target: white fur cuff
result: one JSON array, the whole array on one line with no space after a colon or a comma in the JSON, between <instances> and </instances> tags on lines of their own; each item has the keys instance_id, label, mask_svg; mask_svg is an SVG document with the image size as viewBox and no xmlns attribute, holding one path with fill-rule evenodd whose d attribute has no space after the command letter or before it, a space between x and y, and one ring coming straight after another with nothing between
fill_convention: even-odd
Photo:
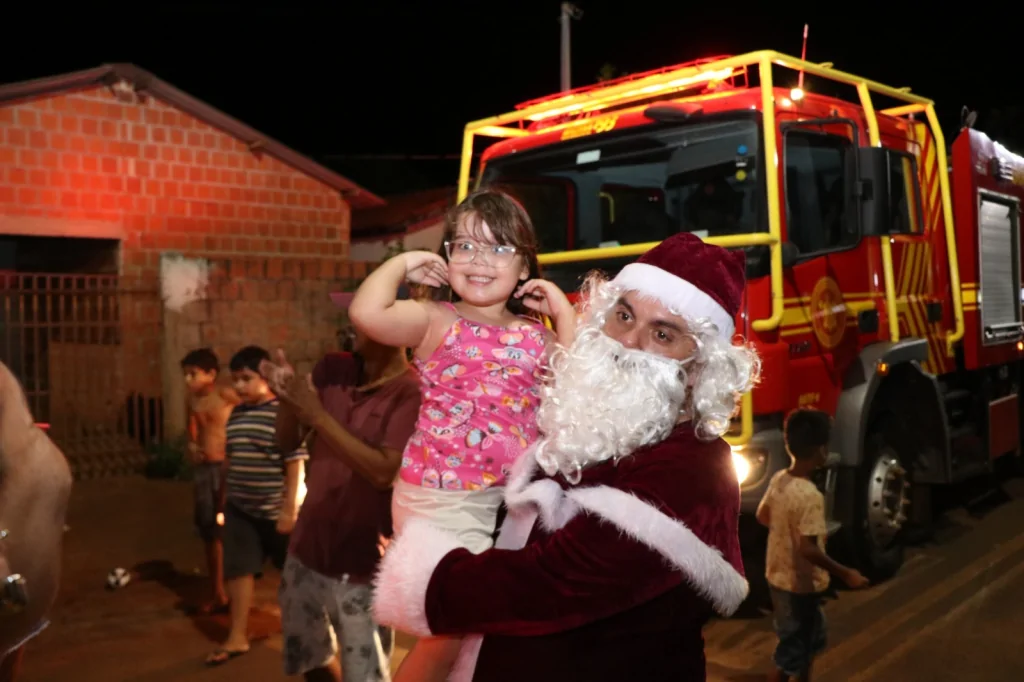
<instances>
[{"instance_id":1,"label":"white fur cuff","mask_svg":"<svg viewBox=\"0 0 1024 682\"><path fill-rule=\"evenodd\" d=\"M425 596L432 574L443 557L452 551L464 547L458 541L455 535L442 530L422 519L413 519L408 522L400 535L390 544L383 557L374 582L374 594L372 608L374 618L377 623L394 627L417 636L431 636L426 613Z\"/></svg>"}]
</instances>

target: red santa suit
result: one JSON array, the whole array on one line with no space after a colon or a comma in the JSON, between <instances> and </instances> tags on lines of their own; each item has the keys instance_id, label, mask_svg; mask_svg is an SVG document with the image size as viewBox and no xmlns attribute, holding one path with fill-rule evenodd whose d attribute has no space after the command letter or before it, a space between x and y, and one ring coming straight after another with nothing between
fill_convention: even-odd
<instances>
[{"instance_id":1,"label":"red santa suit","mask_svg":"<svg viewBox=\"0 0 1024 682\"><path fill-rule=\"evenodd\" d=\"M714 612L731 615L747 595L738 537L740 493L729 446L722 440L698 440L690 422L683 422L659 443L642 447L629 456L586 467L575 486L540 471L533 448L521 455L510 477L505 497L509 512L494 548L477 555L460 546L455 537L423 521L411 521L386 552L377 577L373 611L378 621L418 635L467 635L450 680L464 682L545 682L588 681L696 682L706 680L702 628ZM723 338L730 338L743 287L743 258L683 234L673 236L621 272L615 282L663 301L669 308L714 321Z\"/></svg>"},{"instance_id":2,"label":"red santa suit","mask_svg":"<svg viewBox=\"0 0 1024 682\"><path fill-rule=\"evenodd\" d=\"M702 629L714 610L727 616L736 610L747 594L738 539L739 489L729 447L724 441L701 442L688 424L682 424L665 440L616 463L611 461L586 469L579 484L571 487L560 478L538 477L531 451L520 458L505 495L510 508L496 547L477 556L460 547L454 537L423 522L411 525L387 551L378 580L375 610L379 619L417 635L483 635L467 639L451 679L480 682L588 680L700 681L706 679Z\"/></svg>"}]
</instances>

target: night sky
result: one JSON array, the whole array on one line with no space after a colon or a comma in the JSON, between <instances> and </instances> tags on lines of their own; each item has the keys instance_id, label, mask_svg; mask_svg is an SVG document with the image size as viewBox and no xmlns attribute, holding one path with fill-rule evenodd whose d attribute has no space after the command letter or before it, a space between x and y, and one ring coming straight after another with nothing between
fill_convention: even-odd
<instances>
[{"instance_id":1,"label":"night sky","mask_svg":"<svg viewBox=\"0 0 1024 682\"><path fill-rule=\"evenodd\" d=\"M131 62L328 165L381 194L455 182L455 160L353 160L352 155L453 155L459 152L462 128L468 121L512 110L515 104L559 89L559 4L557 0L505 2L393 2L379 0L353 10L355 3L334 3L334 8L314 9L312 3L185 3L83 3L72 11L42 2L45 13L8 16L7 26L21 25L17 39L0 45L0 83L88 68L107 62ZM810 23L809 61L832 61L837 68L934 98L950 142L958 126L960 109L965 104L980 112L977 127L1012 145L1024 142L1018 33L1011 22L970 14L969 6L952 6L944 13L891 9L903 3L826 3L807 3L807 12L791 1L782 17L762 9L767 3L580 0L583 18L572 25L573 86L593 83L605 62L622 71L638 72L706 56L772 49L799 56L803 23ZM874 6L887 10L879 19L866 10Z\"/></svg>"}]
</instances>

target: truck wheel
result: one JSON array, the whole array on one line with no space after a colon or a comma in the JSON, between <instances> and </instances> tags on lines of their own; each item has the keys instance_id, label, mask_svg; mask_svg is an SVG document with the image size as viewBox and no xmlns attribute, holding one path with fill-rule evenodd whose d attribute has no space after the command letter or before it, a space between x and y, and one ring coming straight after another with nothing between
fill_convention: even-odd
<instances>
[{"instance_id":1,"label":"truck wheel","mask_svg":"<svg viewBox=\"0 0 1024 682\"><path fill-rule=\"evenodd\" d=\"M865 460L859 474L858 496L859 500L854 542L861 570L873 581L883 580L894 575L902 565L904 556L903 528L906 523L909 498L910 481L899 454L886 440L883 433L876 433L869 437Z\"/></svg>"}]
</instances>

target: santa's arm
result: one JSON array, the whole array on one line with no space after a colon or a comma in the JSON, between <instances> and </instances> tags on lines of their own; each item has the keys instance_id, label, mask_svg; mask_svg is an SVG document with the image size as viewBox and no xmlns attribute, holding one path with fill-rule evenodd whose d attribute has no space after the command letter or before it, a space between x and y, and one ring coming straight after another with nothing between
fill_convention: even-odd
<instances>
[{"instance_id":1,"label":"santa's arm","mask_svg":"<svg viewBox=\"0 0 1024 682\"><path fill-rule=\"evenodd\" d=\"M378 577L374 608L379 621L420 635L477 633L528 636L569 630L637 605L679 584L683 578L660 556L625 536L617 528L591 515L580 514L544 541L516 551L492 549L476 556L460 546L454 536L422 521L411 521L386 552Z\"/></svg>"},{"instance_id":2,"label":"santa's arm","mask_svg":"<svg viewBox=\"0 0 1024 682\"><path fill-rule=\"evenodd\" d=\"M492 549L477 556L460 547L454 537L424 522L410 523L385 556L378 579L374 608L379 621L420 635L473 633L532 636L573 629L641 604L686 581L721 612L732 612L747 593L742 574L714 548L736 530L729 510L706 505L695 495L693 504L678 505L669 516L653 495L645 500L627 491L603 487L577 490L573 497L585 510L552 534L517 551Z\"/></svg>"}]
</instances>

